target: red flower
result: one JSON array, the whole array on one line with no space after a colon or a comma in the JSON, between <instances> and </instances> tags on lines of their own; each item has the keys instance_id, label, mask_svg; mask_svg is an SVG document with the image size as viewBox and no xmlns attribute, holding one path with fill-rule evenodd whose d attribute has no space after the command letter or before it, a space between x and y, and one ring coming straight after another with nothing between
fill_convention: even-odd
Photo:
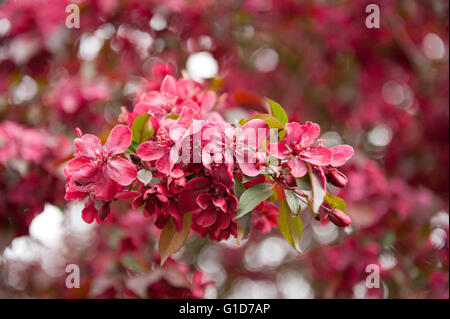
<instances>
[{"instance_id":1,"label":"red flower","mask_svg":"<svg viewBox=\"0 0 450 319\"><path fill-rule=\"evenodd\" d=\"M209 179L202 177L197 177L188 182L183 190L180 194L179 201L180 208L182 212L193 212L192 223L192 228L203 236L209 235L212 240L220 241L228 238L231 234L237 236L237 224L233 221L238 205L238 200L231 192L231 190L222 184L217 182L213 183Z\"/></svg>"},{"instance_id":2,"label":"red flower","mask_svg":"<svg viewBox=\"0 0 450 319\"><path fill-rule=\"evenodd\" d=\"M179 117L175 122L171 122L164 126L160 127L152 140L143 143L138 146L137 153L143 161L156 161L156 166L159 171L167 175L169 174L173 166L178 159L178 149L177 147L181 139L194 118L195 109L185 106L183 108Z\"/></svg>"},{"instance_id":3,"label":"red flower","mask_svg":"<svg viewBox=\"0 0 450 319\"><path fill-rule=\"evenodd\" d=\"M182 214L172 194L162 185L158 184L153 186L155 187L144 186L140 189L141 195L134 200L132 205L135 210L144 204L144 215L155 217L155 223L158 228L162 229L166 223L167 219L171 216L173 216L177 231L181 231L183 224Z\"/></svg>"},{"instance_id":4,"label":"red flower","mask_svg":"<svg viewBox=\"0 0 450 319\"><path fill-rule=\"evenodd\" d=\"M132 136L131 131L128 127L121 125L117 125L112 130L104 146L97 136L89 134L82 135L78 129L78 134L80 138L75 139L75 158L68 163L65 173L67 180L74 183L79 186L92 186L96 197L100 198L107 201L113 199L119 189L119 185L125 186L131 184L136 177L137 171L134 165L124 158L116 156L126 151L131 143ZM66 197L71 190L67 189Z\"/></svg>"},{"instance_id":5,"label":"red flower","mask_svg":"<svg viewBox=\"0 0 450 319\"><path fill-rule=\"evenodd\" d=\"M327 148L319 146L312 146L316 140L320 133L320 127L316 124L307 121L305 125L301 125L295 122L286 124L286 135L282 141L278 143L273 143L268 146L269 155L279 159L289 159L287 164L291 171L291 174L295 177L302 177L308 172L307 168L304 162L317 166L326 166L330 164L332 160L332 152Z\"/></svg>"}]
</instances>

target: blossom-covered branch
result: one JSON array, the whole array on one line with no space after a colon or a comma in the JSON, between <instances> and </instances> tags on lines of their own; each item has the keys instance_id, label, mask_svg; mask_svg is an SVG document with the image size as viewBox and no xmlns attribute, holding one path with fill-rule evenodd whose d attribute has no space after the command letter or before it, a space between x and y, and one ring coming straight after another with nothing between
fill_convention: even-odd
<instances>
[{"instance_id":1,"label":"blossom-covered branch","mask_svg":"<svg viewBox=\"0 0 450 319\"><path fill-rule=\"evenodd\" d=\"M157 91L139 92L132 113L124 109L119 118L120 124L114 126L104 144L96 135L84 134L78 129L74 157L65 168L67 201L87 199L82 215L85 222L90 223L95 219L100 224L108 215L112 201L132 199L132 208L142 208L145 215L153 219L156 226L162 230L160 242L178 237L176 247L167 248L160 243L160 254L168 256L180 248L191 230L216 241L226 240L231 236L241 239L250 231L242 226L244 220L254 215L260 225L262 219L257 216L275 203L280 209L269 209L275 217L279 212L278 224L283 235L297 250L301 234L301 214L308 205L316 219L328 219L338 226L344 227L351 224L344 200L327 193L327 183L343 188L348 182L344 174L338 170L354 153L350 145L340 145L328 148L325 141L319 138L320 126L310 122L303 124L288 121L286 113L278 103L267 99L271 111L233 124L228 123L215 109L223 100L216 93L189 79L176 79L168 74ZM265 221L270 226L258 226L264 230L275 224L276 218L270 218Z\"/></svg>"}]
</instances>

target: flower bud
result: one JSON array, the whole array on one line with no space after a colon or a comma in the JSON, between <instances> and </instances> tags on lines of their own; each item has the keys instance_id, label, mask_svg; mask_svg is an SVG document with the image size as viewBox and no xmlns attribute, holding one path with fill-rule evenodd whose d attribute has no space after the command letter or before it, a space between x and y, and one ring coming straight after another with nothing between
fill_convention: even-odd
<instances>
[{"instance_id":1,"label":"flower bud","mask_svg":"<svg viewBox=\"0 0 450 319\"><path fill-rule=\"evenodd\" d=\"M131 159L133 163L139 165L141 163L141 159L139 155L132 153L130 155L130 159Z\"/></svg>"},{"instance_id":2,"label":"flower bud","mask_svg":"<svg viewBox=\"0 0 450 319\"><path fill-rule=\"evenodd\" d=\"M336 225L340 227L345 227L351 225L352 222L351 221L350 217L342 211L334 208L335 209L331 209L328 213L328 217L332 223L333 222Z\"/></svg>"},{"instance_id":3,"label":"flower bud","mask_svg":"<svg viewBox=\"0 0 450 319\"><path fill-rule=\"evenodd\" d=\"M104 202L100 210L99 209L98 217L99 221L103 221L109 214L110 210L110 203L108 202Z\"/></svg>"},{"instance_id":4,"label":"flower bud","mask_svg":"<svg viewBox=\"0 0 450 319\"><path fill-rule=\"evenodd\" d=\"M296 179L290 174L289 173L286 177L286 183L291 187L295 187L297 186Z\"/></svg>"},{"instance_id":5,"label":"flower bud","mask_svg":"<svg viewBox=\"0 0 450 319\"><path fill-rule=\"evenodd\" d=\"M326 175L327 181L337 187L339 187L341 188L346 186L348 182L348 180L346 176L341 172L337 170L330 170Z\"/></svg>"}]
</instances>

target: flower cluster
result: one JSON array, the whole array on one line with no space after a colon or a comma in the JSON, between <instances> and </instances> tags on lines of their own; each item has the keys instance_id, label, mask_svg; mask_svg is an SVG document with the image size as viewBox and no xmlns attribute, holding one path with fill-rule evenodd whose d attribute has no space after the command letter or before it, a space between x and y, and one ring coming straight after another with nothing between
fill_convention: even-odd
<instances>
[{"instance_id":1,"label":"flower cluster","mask_svg":"<svg viewBox=\"0 0 450 319\"><path fill-rule=\"evenodd\" d=\"M124 123L114 126L104 144L96 135L84 134L78 129L74 157L65 168L67 200L88 198L83 211L83 218L87 223L104 221L110 211L110 205L113 200L132 199L132 208L137 209L142 208L145 215L153 219L156 226L164 230L173 224L177 233L192 230L215 241L227 240L230 236L243 237L242 218L254 211L256 228L267 233L277 222L278 209L274 202L278 201L288 221L300 219L299 212L309 205L315 217L323 217L342 227L350 225L351 221L341 205L327 192L327 182L338 187L345 187L348 178L338 170L353 154L353 148L348 145L341 145L330 148L325 147L326 141L319 139L320 127L310 121L303 125L295 122L287 122L287 115L279 104L268 99L271 114L260 114L233 126L214 110L221 99L214 91L206 90L198 83L188 79L178 79L166 74L159 89L138 94L132 113L124 109L118 120ZM290 240L294 247L298 244Z\"/></svg>"}]
</instances>

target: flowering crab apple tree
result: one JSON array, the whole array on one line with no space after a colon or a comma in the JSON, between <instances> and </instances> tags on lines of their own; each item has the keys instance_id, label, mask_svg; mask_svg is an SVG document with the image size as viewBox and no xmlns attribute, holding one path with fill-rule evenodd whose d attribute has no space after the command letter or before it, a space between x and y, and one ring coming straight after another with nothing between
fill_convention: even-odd
<instances>
[{"instance_id":1,"label":"flowering crab apple tree","mask_svg":"<svg viewBox=\"0 0 450 319\"><path fill-rule=\"evenodd\" d=\"M286 113L278 103L267 99L271 112L260 114L230 125L214 108L224 100L211 90L207 90L201 84L188 79L176 79L168 74L163 80L160 89L138 93L133 111L129 112L124 108L104 144L97 136L77 131L74 156L65 169L67 200L86 200L82 215L83 221L102 223L109 214L111 205L115 200L128 201L134 209L142 209L144 215L150 218L161 231L159 242L161 263L181 248L191 230L214 241L226 240L231 236L240 241L248 235L252 226L265 233L277 224L282 234L297 251L302 232L302 214L306 214L308 206L317 220L327 219L342 228L351 224L344 200L327 192L327 183L343 188L349 181L339 169L354 153L352 146L344 145L327 148L324 140L319 139L320 127L314 123L289 122Z\"/></svg>"}]
</instances>

